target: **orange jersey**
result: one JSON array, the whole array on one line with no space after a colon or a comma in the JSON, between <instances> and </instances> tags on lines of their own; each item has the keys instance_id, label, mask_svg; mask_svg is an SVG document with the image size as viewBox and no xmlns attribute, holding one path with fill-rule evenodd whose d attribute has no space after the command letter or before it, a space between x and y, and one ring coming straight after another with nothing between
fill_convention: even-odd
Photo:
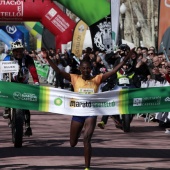
<instances>
[{"instance_id":1,"label":"orange jersey","mask_svg":"<svg viewBox=\"0 0 170 170\"><path fill-rule=\"evenodd\" d=\"M81 93L84 94L90 94L97 93L100 83L101 85L102 74L100 74L96 76L90 80L86 80L82 79L82 76L81 75L71 74L70 73L71 79L71 84L73 85L74 91L75 92Z\"/></svg>"}]
</instances>

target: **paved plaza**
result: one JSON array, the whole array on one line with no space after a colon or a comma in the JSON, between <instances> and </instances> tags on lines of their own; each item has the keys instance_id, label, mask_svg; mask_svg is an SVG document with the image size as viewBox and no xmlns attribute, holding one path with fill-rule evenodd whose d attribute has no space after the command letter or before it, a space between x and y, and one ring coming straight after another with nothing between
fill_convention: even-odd
<instances>
[{"instance_id":1,"label":"paved plaza","mask_svg":"<svg viewBox=\"0 0 170 170\"><path fill-rule=\"evenodd\" d=\"M9 170L13 169L39 170L84 170L83 145L82 139L83 137L83 133L76 148L71 148L69 144L69 136L70 116L51 113L32 111L32 119L31 123L33 131L33 136L29 137L24 137L23 148L14 148L11 139L11 133L10 128L7 127L7 121L2 118L2 113L0 116L0 127L1 131L0 146L0 169ZM148 123L144 122L143 118L139 118L135 117L131 125L131 133L125 133L120 130L115 128L113 121L109 118L108 124L104 130L100 130L97 126L92 140L93 151L92 162L91 164L92 170L165 170L169 170L170 160L170 152L169 145L170 135L164 133L164 129L159 128L157 123L153 122ZM2 112L1 108L0 112ZM98 120L100 120L99 116Z\"/></svg>"}]
</instances>

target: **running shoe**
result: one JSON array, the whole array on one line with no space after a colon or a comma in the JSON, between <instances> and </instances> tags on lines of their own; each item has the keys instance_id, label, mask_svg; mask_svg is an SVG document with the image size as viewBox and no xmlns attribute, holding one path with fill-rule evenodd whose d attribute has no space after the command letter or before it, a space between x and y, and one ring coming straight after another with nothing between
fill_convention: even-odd
<instances>
[{"instance_id":1,"label":"running shoe","mask_svg":"<svg viewBox=\"0 0 170 170\"><path fill-rule=\"evenodd\" d=\"M166 129L165 133L168 134L170 134L170 130L168 129Z\"/></svg>"},{"instance_id":2,"label":"running shoe","mask_svg":"<svg viewBox=\"0 0 170 170\"><path fill-rule=\"evenodd\" d=\"M97 124L100 129L104 129L105 127L105 123L102 121Z\"/></svg>"}]
</instances>

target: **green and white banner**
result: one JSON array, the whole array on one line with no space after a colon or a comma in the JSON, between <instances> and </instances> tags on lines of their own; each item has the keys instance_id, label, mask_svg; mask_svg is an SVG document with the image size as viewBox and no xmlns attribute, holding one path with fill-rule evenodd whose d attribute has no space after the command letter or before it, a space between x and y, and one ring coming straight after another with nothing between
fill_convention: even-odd
<instances>
[{"instance_id":1,"label":"green and white banner","mask_svg":"<svg viewBox=\"0 0 170 170\"><path fill-rule=\"evenodd\" d=\"M20 84L18 83L4 82L0 81L0 107L8 107L24 109L34 110L46 112L50 112L59 114L74 115L82 116L87 115L104 115L127 114L147 113L160 112L170 112L170 87L155 87L151 88L131 89L116 91L103 92L95 94L89 95L85 95L61 89L54 88L43 86L39 86Z\"/></svg>"}]
</instances>

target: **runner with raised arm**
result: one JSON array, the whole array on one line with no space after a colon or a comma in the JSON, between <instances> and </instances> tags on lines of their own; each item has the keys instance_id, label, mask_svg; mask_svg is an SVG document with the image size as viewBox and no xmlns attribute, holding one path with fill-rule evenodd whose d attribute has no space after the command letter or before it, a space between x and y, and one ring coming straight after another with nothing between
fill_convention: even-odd
<instances>
[{"instance_id":1,"label":"runner with raised arm","mask_svg":"<svg viewBox=\"0 0 170 170\"><path fill-rule=\"evenodd\" d=\"M80 69L81 75L67 73L59 69L53 62L49 57L47 52L42 52L43 57L45 57L51 66L57 73L58 74L63 76L63 78L68 79L66 80L70 81L73 86L74 92L80 92L84 94L90 94L97 93L100 84L119 70L123 65L129 59L132 54L134 49L130 51L130 52L123 60L123 61L118 64L114 69L109 72L104 73L106 74L101 74L94 76L91 75L91 67L90 58L81 60L80 65ZM90 170L91 154L92 149L91 146L91 140L96 124L97 116L89 116L84 115L80 116L73 116L72 119L70 129L70 143L71 147L75 147L78 142L78 138L80 137L81 132L84 126L84 135L83 139L84 147L85 169L86 170Z\"/></svg>"}]
</instances>

